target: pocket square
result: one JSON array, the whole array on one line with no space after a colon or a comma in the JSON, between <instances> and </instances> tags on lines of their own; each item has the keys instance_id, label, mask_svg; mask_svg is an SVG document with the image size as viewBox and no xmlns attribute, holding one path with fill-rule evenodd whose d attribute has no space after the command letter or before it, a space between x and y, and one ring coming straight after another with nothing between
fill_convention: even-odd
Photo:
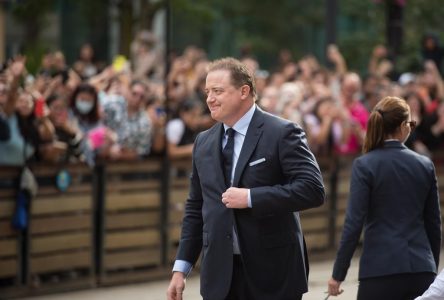
<instances>
[{"instance_id":1,"label":"pocket square","mask_svg":"<svg viewBox=\"0 0 444 300\"><path fill-rule=\"evenodd\" d=\"M249 163L249 166L253 166L263 162L267 159L264 158L260 158L260 159L253 161Z\"/></svg>"}]
</instances>

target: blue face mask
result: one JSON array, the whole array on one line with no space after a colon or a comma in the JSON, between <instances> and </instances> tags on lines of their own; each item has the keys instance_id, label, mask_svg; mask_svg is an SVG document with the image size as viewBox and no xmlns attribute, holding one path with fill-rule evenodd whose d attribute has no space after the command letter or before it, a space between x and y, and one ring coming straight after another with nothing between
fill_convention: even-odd
<instances>
[{"instance_id":1,"label":"blue face mask","mask_svg":"<svg viewBox=\"0 0 444 300\"><path fill-rule=\"evenodd\" d=\"M88 114L92 109L94 105L94 103L93 102L81 99L77 99L75 105L76 109L82 114Z\"/></svg>"}]
</instances>

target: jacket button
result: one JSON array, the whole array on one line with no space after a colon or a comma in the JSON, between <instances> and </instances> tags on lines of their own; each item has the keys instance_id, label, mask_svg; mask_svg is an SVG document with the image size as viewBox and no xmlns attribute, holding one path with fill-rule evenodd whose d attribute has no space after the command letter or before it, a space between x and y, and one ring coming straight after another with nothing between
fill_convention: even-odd
<instances>
[{"instance_id":1,"label":"jacket button","mask_svg":"<svg viewBox=\"0 0 444 300\"><path fill-rule=\"evenodd\" d=\"M227 239L231 239L232 238L231 234L227 234L226 237Z\"/></svg>"}]
</instances>

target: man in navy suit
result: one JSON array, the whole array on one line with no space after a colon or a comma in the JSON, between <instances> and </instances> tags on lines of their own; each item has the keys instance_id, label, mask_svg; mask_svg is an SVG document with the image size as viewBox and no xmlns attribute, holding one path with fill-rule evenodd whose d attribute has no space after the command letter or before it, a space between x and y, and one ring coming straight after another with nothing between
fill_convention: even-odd
<instances>
[{"instance_id":1,"label":"man in navy suit","mask_svg":"<svg viewBox=\"0 0 444 300\"><path fill-rule=\"evenodd\" d=\"M220 122L196 137L193 152L193 165L190 190L185 209L180 243L175 262L172 279L167 291L168 299L182 299L186 276L201 253L201 294L205 300L232 299L279 300L300 299L307 290L308 262L298 212L324 204L325 194L321 174L317 163L307 144L305 134L299 126L264 112L255 105L256 93L253 75L243 64L231 57L212 62L206 80L207 102L212 118Z\"/></svg>"}]
</instances>

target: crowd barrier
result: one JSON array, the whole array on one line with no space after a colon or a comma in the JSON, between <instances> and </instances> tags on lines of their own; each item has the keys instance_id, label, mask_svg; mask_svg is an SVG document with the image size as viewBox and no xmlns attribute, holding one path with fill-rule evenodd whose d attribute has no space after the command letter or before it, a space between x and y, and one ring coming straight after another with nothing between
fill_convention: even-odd
<instances>
[{"instance_id":1,"label":"crowd barrier","mask_svg":"<svg viewBox=\"0 0 444 300\"><path fill-rule=\"evenodd\" d=\"M70 164L62 166L39 164L30 166L39 184L38 195L30 202L28 228L21 231L12 229L11 221L15 208L19 168L0 167L0 299L44 294L77 289L149 280L169 276L179 241L181 224L189 186L190 160L168 161L162 158L153 158L142 161L134 162L110 162L91 168L82 164ZM337 247L345 216L353 157L319 157L318 161L321 169L326 190L327 201L323 206L301 212L301 220L309 253L329 251ZM439 186L444 186L444 155L438 155L434 157ZM440 188L441 201L444 201L444 188ZM61 171L65 175L64 182L60 182Z\"/></svg>"}]
</instances>

